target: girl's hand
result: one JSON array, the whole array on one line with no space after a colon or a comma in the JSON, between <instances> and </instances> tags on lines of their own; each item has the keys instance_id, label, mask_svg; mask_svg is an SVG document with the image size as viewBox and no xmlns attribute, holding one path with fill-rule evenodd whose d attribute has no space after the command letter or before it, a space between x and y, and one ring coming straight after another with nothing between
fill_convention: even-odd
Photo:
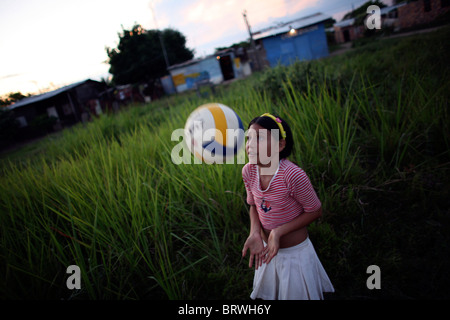
<instances>
[{"instance_id":1,"label":"girl's hand","mask_svg":"<svg viewBox=\"0 0 450 320\"><path fill-rule=\"evenodd\" d=\"M268 239L268 243L266 247L264 249L262 253L262 258L263 256L262 262L268 264L272 259L274 257L277 255L279 248L279 243L280 237L277 233L275 228L270 233Z\"/></svg>"},{"instance_id":2,"label":"girl's hand","mask_svg":"<svg viewBox=\"0 0 450 320\"><path fill-rule=\"evenodd\" d=\"M246 253L249 248L250 252L249 268L251 268L253 264L254 261L255 263L255 268L258 269L262 264L262 253L264 249L264 247L262 239L260 233L255 232L248 237L244 245L244 247L242 251L242 257L245 257Z\"/></svg>"}]
</instances>

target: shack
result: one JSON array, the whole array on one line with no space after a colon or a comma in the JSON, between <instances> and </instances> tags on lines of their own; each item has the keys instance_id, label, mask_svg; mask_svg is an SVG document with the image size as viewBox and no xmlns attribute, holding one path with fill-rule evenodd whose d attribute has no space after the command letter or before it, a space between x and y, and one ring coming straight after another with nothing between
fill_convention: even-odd
<instances>
[{"instance_id":1,"label":"shack","mask_svg":"<svg viewBox=\"0 0 450 320\"><path fill-rule=\"evenodd\" d=\"M55 121L55 129L57 129L74 124L87 118L89 114L98 114L102 113L101 101L99 99L100 94L106 89L106 85L100 82L88 79L83 81L71 84L50 92L32 96L19 101L7 107L8 109L13 111L14 116L23 130L21 131L26 131L29 126L38 119L48 118L52 117Z\"/></svg>"},{"instance_id":2,"label":"shack","mask_svg":"<svg viewBox=\"0 0 450 320\"><path fill-rule=\"evenodd\" d=\"M226 49L202 58L193 59L179 64L173 65L168 68L173 84L176 88L176 92L181 92L193 89L197 89L199 85L207 83L214 85L230 80L247 76L251 74L251 69L245 54L242 50ZM164 85L166 92L171 90Z\"/></svg>"}]
</instances>

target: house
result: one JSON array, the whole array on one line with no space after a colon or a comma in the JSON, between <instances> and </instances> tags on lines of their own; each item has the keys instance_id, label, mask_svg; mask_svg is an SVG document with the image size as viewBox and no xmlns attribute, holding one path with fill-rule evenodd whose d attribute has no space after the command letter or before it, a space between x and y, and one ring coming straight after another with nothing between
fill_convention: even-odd
<instances>
[{"instance_id":1,"label":"house","mask_svg":"<svg viewBox=\"0 0 450 320\"><path fill-rule=\"evenodd\" d=\"M405 5L406 5L406 1L396 5L380 8L381 22L381 27L382 29L387 28L392 28L394 32L395 31L399 31L401 27L400 24L398 9L399 8Z\"/></svg>"},{"instance_id":2,"label":"house","mask_svg":"<svg viewBox=\"0 0 450 320\"><path fill-rule=\"evenodd\" d=\"M280 63L287 66L296 60L309 60L316 59L328 56L328 46L324 26L324 22L332 18L321 13L317 13L312 15L284 23L280 23L274 26L253 33L253 35L256 45L261 47L265 54L265 63L272 67Z\"/></svg>"},{"instance_id":3,"label":"house","mask_svg":"<svg viewBox=\"0 0 450 320\"><path fill-rule=\"evenodd\" d=\"M402 29L410 28L416 26L428 24L440 18L448 20L448 16L450 9L450 0L417 0L415 1L409 1L404 5L398 8L398 12L399 26ZM447 14L447 18L441 18L446 14Z\"/></svg>"},{"instance_id":4,"label":"house","mask_svg":"<svg viewBox=\"0 0 450 320\"><path fill-rule=\"evenodd\" d=\"M440 18L449 20L443 16L450 12L450 0L416 0L414 1L406 1L392 6L381 8L380 12L381 16L381 28L391 28L395 31L397 31L414 27L428 24Z\"/></svg>"},{"instance_id":5,"label":"house","mask_svg":"<svg viewBox=\"0 0 450 320\"><path fill-rule=\"evenodd\" d=\"M228 80L245 77L251 74L250 67L243 48L234 49L230 48L202 58L193 59L179 64L173 65L168 68L171 78L175 90L171 89L170 79L166 77L161 79L166 92L170 93L174 91L181 92L192 89L197 89L199 85L207 83L212 84L218 84Z\"/></svg>"},{"instance_id":6,"label":"house","mask_svg":"<svg viewBox=\"0 0 450 320\"><path fill-rule=\"evenodd\" d=\"M350 18L339 22L333 25L334 29L335 41L337 43L343 43L356 40L364 36L364 26L356 24L354 18Z\"/></svg>"},{"instance_id":7,"label":"house","mask_svg":"<svg viewBox=\"0 0 450 320\"><path fill-rule=\"evenodd\" d=\"M89 113L100 114L103 110L98 96L106 89L106 85L100 82L88 79L80 82L74 83L50 92L25 98L7 107L10 110L12 110L15 118L18 122L20 127L25 131L35 119L44 117L54 117L56 121L55 129L70 125L85 119L87 119Z\"/></svg>"}]
</instances>

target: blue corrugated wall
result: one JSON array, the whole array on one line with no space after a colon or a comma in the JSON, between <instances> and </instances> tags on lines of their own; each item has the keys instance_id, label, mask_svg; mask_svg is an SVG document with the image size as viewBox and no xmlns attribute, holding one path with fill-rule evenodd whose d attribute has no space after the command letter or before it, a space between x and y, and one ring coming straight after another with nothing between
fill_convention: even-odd
<instances>
[{"instance_id":1,"label":"blue corrugated wall","mask_svg":"<svg viewBox=\"0 0 450 320\"><path fill-rule=\"evenodd\" d=\"M266 55L271 67L275 66L279 63L286 65L293 63L296 59L303 60L309 60L316 59L327 56L329 55L326 36L323 24L318 24L318 25L308 28L310 30L303 33L300 31L297 35L291 36L287 34L262 39L263 44L266 51Z\"/></svg>"}]
</instances>

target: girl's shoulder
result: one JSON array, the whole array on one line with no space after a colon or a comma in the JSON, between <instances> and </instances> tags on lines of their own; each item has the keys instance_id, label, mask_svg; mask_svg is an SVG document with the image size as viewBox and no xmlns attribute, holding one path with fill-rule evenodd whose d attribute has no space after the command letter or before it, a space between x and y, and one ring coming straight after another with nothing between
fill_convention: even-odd
<instances>
[{"instance_id":1,"label":"girl's shoulder","mask_svg":"<svg viewBox=\"0 0 450 320\"><path fill-rule=\"evenodd\" d=\"M247 163L243 166L242 171L242 175L244 178L248 178L252 176L254 174L256 165L254 164Z\"/></svg>"},{"instance_id":2,"label":"girl's shoulder","mask_svg":"<svg viewBox=\"0 0 450 320\"><path fill-rule=\"evenodd\" d=\"M290 174L298 172L304 172L302 168L295 163L287 159L282 159L281 161L281 165L286 173Z\"/></svg>"},{"instance_id":3,"label":"girl's shoulder","mask_svg":"<svg viewBox=\"0 0 450 320\"><path fill-rule=\"evenodd\" d=\"M285 181L289 183L290 181L305 177L306 175L305 171L300 167L296 164L286 159L283 159L282 164L283 164L284 174Z\"/></svg>"}]
</instances>

